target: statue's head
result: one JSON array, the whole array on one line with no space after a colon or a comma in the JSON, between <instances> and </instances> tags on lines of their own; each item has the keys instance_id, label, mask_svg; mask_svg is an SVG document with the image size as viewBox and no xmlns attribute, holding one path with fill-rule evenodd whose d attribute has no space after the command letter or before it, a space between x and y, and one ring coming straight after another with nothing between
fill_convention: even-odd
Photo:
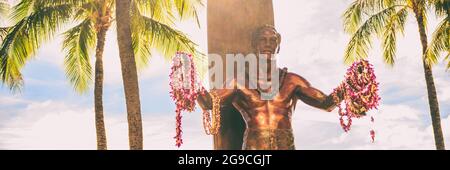
<instances>
[{"instance_id":1,"label":"statue's head","mask_svg":"<svg viewBox=\"0 0 450 170\"><path fill-rule=\"evenodd\" d=\"M252 44L252 45L254 49L257 54L264 54L268 56L274 56L272 55L279 52L281 40L281 35L276 31L275 27L274 27L270 25L266 25L259 28L253 33Z\"/></svg>"}]
</instances>

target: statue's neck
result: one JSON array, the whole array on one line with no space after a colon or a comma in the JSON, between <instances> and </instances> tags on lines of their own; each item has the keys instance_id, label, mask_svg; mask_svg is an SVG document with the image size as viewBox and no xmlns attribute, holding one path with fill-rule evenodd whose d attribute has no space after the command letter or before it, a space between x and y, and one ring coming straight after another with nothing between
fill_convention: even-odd
<instances>
[{"instance_id":1,"label":"statue's neck","mask_svg":"<svg viewBox=\"0 0 450 170\"><path fill-rule=\"evenodd\" d=\"M277 67L276 60L265 60L261 62L266 62L264 63L258 63L258 78L263 77L259 74L261 73L265 73L266 75L266 76L262 78L267 78L268 81L270 81L272 77L272 71L276 71Z\"/></svg>"}]
</instances>

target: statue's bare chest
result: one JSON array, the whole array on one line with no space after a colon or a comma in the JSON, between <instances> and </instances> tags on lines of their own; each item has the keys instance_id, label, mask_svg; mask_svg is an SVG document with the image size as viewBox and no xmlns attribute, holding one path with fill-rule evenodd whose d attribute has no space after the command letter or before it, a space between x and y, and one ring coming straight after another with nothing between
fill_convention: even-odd
<instances>
[{"instance_id":1,"label":"statue's bare chest","mask_svg":"<svg viewBox=\"0 0 450 170\"><path fill-rule=\"evenodd\" d=\"M233 99L233 104L238 106L246 110L253 110L257 112L278 112L284 110L291 110L297 100L295 96L296 90L295 85L286 80L281 86L277 92L273 94L269 92L256 89L243 88L239 88L236 96L234 100ZM270 99L266 98L273 95Z\"/></svg>"}]
</instances>

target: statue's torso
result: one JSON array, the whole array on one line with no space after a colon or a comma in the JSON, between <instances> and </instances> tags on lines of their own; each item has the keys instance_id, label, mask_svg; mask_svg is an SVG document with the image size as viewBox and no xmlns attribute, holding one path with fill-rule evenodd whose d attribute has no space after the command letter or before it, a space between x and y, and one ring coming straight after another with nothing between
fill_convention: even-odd
<instances>
[{"instance_id":1,"label":"statue's torso","mask_svg":"<svg viewBox=\"0 0 450 170\"><path fill-rule=\"evenodd\" d=\"M286 84L285 82L280 89L279 93L271 100L265 100L261 99L261 96L259 91L255 89L241 88L236 92L236 96L233 100L233 104L241 113L243 117L247 124L247 128L258 129L291 129L291 116L296 104L297 100L294 94L294 92L296 89L294 85L289 84L289 80L286 80Z\"/></svg>"},{"instance_id":2,"label":"statue's torso","mask_svg":"<svg viewBox=\"0 0 450 170\"><path fill-rule=\"evenodd\" d=\"M243 149L268 149L272 150L279 149L294 149L294 143L292 131L291 120L292 112L294 111L297 100L295 93L297 89L294 82L290 78L289 73L280 81L281 85L279 91L272 100L262 100L260 93L257 89L249 89L238 85L235 96L232 101L234 106L239 110L243 118L246 123L247 127L244 137L244 144Z\"/></svg>"}]
</instances>

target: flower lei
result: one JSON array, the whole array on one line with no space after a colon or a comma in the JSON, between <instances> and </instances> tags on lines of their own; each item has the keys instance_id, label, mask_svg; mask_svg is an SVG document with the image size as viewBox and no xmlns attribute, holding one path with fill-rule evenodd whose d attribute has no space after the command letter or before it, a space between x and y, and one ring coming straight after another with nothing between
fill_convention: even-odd
<instances>
[{"instance_id":1,"label":"flower lei","mask_svg":"<svg viewBox=\"0 0 450 170\"><path fill-rule=\"evenodd\" d=\"M201 87L200 82L196 73L192 55L185 53L181 52L177 52L172 62L170 77L170 95L175 102L176 106L176 136L174 137L176 140L176 146L180 147L183 142L182 139L182 134L181 121L182 117L181 112L186 111L191 112L195 110L196 100L199 94L202 93L203 88Z\"/></svg>"},{"instance_id":2,"label":"flower lei","mask_svg":"<svg viewBox=\"0 0 450 170\"><path fill-rule=\"evenodd\" d=\"M345 77L345 81L333 91L335 101L339 109L340 123L344 131L347 132L349 131L352 124L352 118L359 118L366 115L366 112L372 109L376 109L379 104L380 98L378 94L378 87L379 83L377 83L375 74L372 66L367 60L363 60L358 62L353 63L351 67L347 71ZM336 94L339 94L339 91L342 95L345 108L342 108L341 103L342 102L336 101ZM372 128L370 131L370 136L373 143L375 138L375 132ZM371 116L371 122L374 123L374 118ZM347 120L346 124L344 120L344 116Z\"/></svg>"},{"instance_id":3,"label":"flower lei","mask_svg":"<svg viewBox=\"0 0 450 170\"><path fill-rule=\"evenodd\" d=\"M195 66L193 60L193 55L181 52L177 52L175 56L172 61L171 71L169 76L170 80L169 84L170 88L170 96L174 101L176 105L176 136L174 137L176 140L176 146L180 147L183 142L182 137L182 122L181 124L182 117L181 112L186 111L191 112L195 110L196 102L199 95L203 95L206 91L201 85L200 80L197 75ZM207 110L203 112L203 122L206 133L210 135L217 133L220 126L220 99L215 92L210 92L213 103L212 115L213 115L212 124L210 115Z\"/></svg>"},{"instance_id":4,"label":"flower lei","mask_svg":"<svg viewBox=\"0 0 450 170\"><path fill-rule=\"evenodd\" d=\"M213 135L217 134L220 128L221 117L220 114L220 103L221 101L218 95L213 91L211 91L210 94L213 102L212 105L212 120L211 122L211 117L209 112L206 110L203 111L203 123L206 135Z\"/></svg>"}]
</instances>

